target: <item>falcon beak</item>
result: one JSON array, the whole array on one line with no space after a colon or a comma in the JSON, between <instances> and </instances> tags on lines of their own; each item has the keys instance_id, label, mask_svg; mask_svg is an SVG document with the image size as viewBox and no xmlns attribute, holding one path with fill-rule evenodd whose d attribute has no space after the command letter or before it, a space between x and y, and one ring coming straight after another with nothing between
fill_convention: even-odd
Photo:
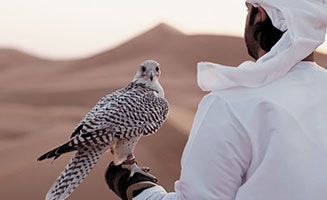
<instances>
[{"instance_id":1,"label":"falcon beak","mask_svg":"<svg viewBox=\"0 0 327 200\"><path fill-rule=\"evenodd\" d=\"M155 75L153 70L149 70L148 75L149 78L152 82Z\"/></svg>"}]
</instances>

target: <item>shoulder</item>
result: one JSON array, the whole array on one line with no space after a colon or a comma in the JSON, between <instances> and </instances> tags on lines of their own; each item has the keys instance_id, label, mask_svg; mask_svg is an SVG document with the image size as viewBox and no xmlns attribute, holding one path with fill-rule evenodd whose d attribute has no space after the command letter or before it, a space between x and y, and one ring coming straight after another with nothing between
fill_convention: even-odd
<instances>
[{"instance_id":1,"label":"shoulder","mask_svg":"<svg viewBox=\"0 0 327 200\"><path fill-rule=\"evenodd\" d=\"M227 149L231 149L235 145L241 148L247 149L250 144L247 130L244 128L245 126L238 116L238 111L234 109L230 102L221 95L220 95L213 92L205 96L204 96L199 105L193 124L186 148L185 148L183 156L182 163L185 163L191 153L195 149L206 149L203 151L212 153L215 155L222 155L221 152Z\"/></svg>"},{"instance_id":2,"label":"shoulder","mask_svg":"<svg viewBox=\"0 0 327 200\"><path fill-rule=\"evenodd\" d=\"M198 107L198 110L196 114L194 122L193 127L195 130L200 129L205 126L206 127L215 127L215 129L219 129L221 127L228 126L232 124L236 124L238 120L237 121L237 116L235 112L231 107L230 103L220 95L216 94L212 92L212 93L209 94L203 97Z\"/></svg>"},{"instance_id":3,"label":"shoulder","mask_svg":"<svg viewBox=\"0 0 327 200\"><path fill-rule=\"evenodd\" d=\"M253 89L240 88L232 90L212 92L204 97L199 105L198 110L198 116L207 120L210 118L215 118L215 120L208 120L217 125L224 126L233 126L237 127L244 132L250 132L248 126L255 124L259 124L272 114L274 115L280 113L281 109L284 113L284 103L275 95L268 90L265 91L264 88L258 89Z\"/></svg>"}]
</instances>

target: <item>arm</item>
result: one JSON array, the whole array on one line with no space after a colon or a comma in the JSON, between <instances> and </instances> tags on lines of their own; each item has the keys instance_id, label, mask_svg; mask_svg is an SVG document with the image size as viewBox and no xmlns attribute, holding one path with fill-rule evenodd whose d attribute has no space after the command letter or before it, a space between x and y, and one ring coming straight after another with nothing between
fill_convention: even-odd
<instances>
[{"instance_id":1,"label":"arm","mask_svg":"<svg viewBox=\"0 0 327 200\"><path fill-rule=\"evenodd\" d=\"M229 104L219 97L212 94L205 97L201 103L193 125L191 133L183 154L182 161L182 168L180 180L177 183L175 189L183 195L184 199L221 199L225 200L234 199L238 189L243 183L249 165L251 160L251 145L246 131Z\"/></svg>"},{"instance_id":2,"label":"arm","mask_svg":"<svg viewBox=\"0 0 327 200\"><path fill-rule=\"evenodd\" d=\"M250 142L242 125L233 112L228 104L218 97L213 95L208 95L201 102L196 116L194 122L191 133L183 154L182 161L182 168L180 180L175 183L175 193L168 193L160 186L150 187L132 199L137 200L145 199L150 200L206 199L221 199L225 200L234 199L238 189L242 184L249 164L251 159L251 151Z\"/></svg>"}]
</instances>

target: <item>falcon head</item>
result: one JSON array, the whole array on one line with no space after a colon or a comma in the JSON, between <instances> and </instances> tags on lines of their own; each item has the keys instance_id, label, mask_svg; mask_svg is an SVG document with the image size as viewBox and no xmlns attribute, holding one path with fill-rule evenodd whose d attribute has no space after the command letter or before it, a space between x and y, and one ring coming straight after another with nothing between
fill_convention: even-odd
<instances>
[{"instance_id":1,"label":"falcon head","mask_svg":"<svg viewBox=\"0 0 327 200\"><path fill-rule=\"evenodd\" d=\"M153 60L146 60L140 65L138 70L135 75L134 80L141 80L141 81L157 82L161 73L159 65L159 63Z\"/></svg>"}]
</instances>

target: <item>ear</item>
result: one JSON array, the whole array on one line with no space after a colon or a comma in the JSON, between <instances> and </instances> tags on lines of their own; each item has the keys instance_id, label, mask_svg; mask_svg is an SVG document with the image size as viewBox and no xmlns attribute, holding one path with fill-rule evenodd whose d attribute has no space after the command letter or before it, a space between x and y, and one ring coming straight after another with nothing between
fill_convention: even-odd
<instances>
[{"instance_id":1,"label":"ear","mask_svg":"<svg viewBox=\"0 0 327 200\"><path fill-rule=\"evenodd\" d=\"M258 15L260 18L260 22L262 22L266 20L267 16L267 14L265 10L260 6L258 8Z\"/></svg>"}]
</instances>

